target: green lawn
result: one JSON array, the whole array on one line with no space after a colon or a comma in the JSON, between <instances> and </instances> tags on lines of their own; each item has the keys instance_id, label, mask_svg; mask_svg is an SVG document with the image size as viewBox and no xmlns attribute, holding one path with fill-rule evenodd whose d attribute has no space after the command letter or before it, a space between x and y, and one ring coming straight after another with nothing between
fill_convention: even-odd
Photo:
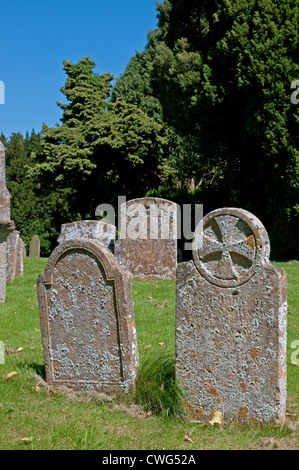
<instances>
[{"instance_id":1,"label":"green lawn","mask_svg":"<svg viewBox=\"0 0 299 470\"><path fill-rule=\"evenodd\" d=\"M138 400L134 397L107 397L100 394L50 390L44 380L44 366L35 280L44 269L47 259L24 258L24 276L15 279L14 283L7 285L6 303L0 306L0 339L5 345L5 363L0 366L0 449L12 450L16 449L53 450L65 449L132 450L265 449L299 449L299 366L290 363L296 352L294 342L299 340L299 263L275 263L285 269L288 275L288 398L286 423L283 427L272 425L240 425L225 423L219 427L187 422L172 414L173 404L167 401L163 402L160 409L156 401L151 401L151 397L163 395L160 383L165 381L173 387L173 394L177 393L171 378L173 365L175 337L175 282L150 282L134 280L132 288L135 306L135 315L141 368ZM18 372L12 378L6 378L10 372ZM163 364L162 357L169 359L168 364ZM169 373L167 377L162 374L165 367ZM185 440L187 435L192 442Z\"/></svg>"}]
</instances>

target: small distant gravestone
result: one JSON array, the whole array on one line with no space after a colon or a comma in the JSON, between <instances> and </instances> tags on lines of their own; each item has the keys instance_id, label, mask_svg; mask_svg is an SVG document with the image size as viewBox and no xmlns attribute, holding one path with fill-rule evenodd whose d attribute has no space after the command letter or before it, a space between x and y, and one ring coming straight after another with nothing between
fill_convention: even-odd
<instances>
[{"instance_id":1,"label":"small distant gravestone","mask_svg":"<svg viewBox=\"0 0 299 470\"><path fill-rule=\"evenodd\" d=\"M194 419L211 420L217 411L228 417L236 420L254 422L272 421L281 423L284 421L286 401L286 336L287 302L287 280L285 271L271 265L269 261L270 246L267 233L261 222L253 215L245 210L232 208L223 208L212 212L206 216L195 232L193 243L193 260L179 265L177 272L176 355L176 369L178 378L186 389L188 407Z\"/></svg>"},{"instance_id":2,"label":"small distant gravestone","mask_svg":"<svg viewBox=\"0 0 299 470\"><path fill-rule=\"evenodd\" d=\"M176 275L177 259L177 206L174 202L159 198L146 197L132 200L121 204L121 222L120 237L116 244L116 256L120 263L124 265L131 272L134 277L141 279L151 279L158 280L175 279Z\"/></svg>"},{"instance_id":3,"label":"small distant gravestone","mask_svg":"<svg viewBox=\"0 0 299 470\"><path fill-rule=\"evenodd\" d=\"M134 389L138 365L138 356L130 274L119 265L114 256L106 246L94 240L88 239L78 239L61 242L51 255L46 266L45 272L40 275L37 282L38 299L46 370L46 379L49 384L62 385L79 390L93 389L104 392L129 391Z\"/></svg>"},{"instance_id":4,"label":"small distant gravestone","mask_svg":"<svg viewBox=\"0 0 299 470\"><path fill-rule=\"evenodd\" d=\"M38 236L36 235L34 235L31 239L29 249L29 257L40 257L40 241Z\"/></svg>"},{"instance_id":5,"label":"small distant gravestone","mask_svg":"<svg viewBox=\"0 0 299 470\"><path fill-rule=\"evenodd\" d=\"M100 221L87 220L83 220L65 224L61 225L61 235L58 241L60 243L64 241L69 240L81 238L87 238L96 240L102 243L106 246L113 252L114 250L114 244L116 233L116 228L114 225Z\"/></svg>"}]
</instances>

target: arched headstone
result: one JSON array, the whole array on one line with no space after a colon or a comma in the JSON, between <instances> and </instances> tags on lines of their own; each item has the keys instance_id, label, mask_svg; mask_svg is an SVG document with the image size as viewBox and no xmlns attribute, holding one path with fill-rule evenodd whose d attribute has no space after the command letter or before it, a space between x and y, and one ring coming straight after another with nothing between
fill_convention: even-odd
<instances>
[{"instance_id":1,"label":"arched headstone","mask_svg":"<svg viewBox=\"0 0 299 470\"><path fill-rule=\"evenodd\" d=\"M90 239L76 239L62 242L52 253L46 266L45 272L40 275L37 282L38 299L46 369L46 379L49 384L64 385L78 389L94 389L105 392L130 391L134 389L138 364L138 355L131 285L131 277L117 262L113 254L102 244Z\"/></svg>"},{"instance_id":2,"label":"arched headstone","mask_svg":"<svg viewBox=\"0 0 299 470\"><path fill-rule=\"evenodd\" d=\"M31 239L29 249L29 257L40 257L40 241L38 236L36 235L34 235Z\"/></svg>"}]
</instances>

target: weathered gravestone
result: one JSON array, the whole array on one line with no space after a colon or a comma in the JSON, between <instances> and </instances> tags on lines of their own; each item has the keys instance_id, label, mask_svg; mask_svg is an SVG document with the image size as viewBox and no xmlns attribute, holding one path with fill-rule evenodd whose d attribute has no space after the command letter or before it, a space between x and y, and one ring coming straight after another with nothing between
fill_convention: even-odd
<instances>
[{"instance_id":1,"label":"weathered gravestone","mask_svg":"<svg viewBox=\"0 0 299 470\"><path fill-rule=\"evenodd\" d=\"M34 235L31 239L29 249L29 257L40 257L40 241L38 236L36 235Z\"/></svg>"},{"instance_id":2,"label":"weathered gravestone","mask_svg":"<svg viewBox=\"0 0 299 470\"><path fill-rule=\"evenodd\" d=\"M7 238L7 246L6 269L6 278L7 282L13 282L17 274L18 252L19 242L20 240L19 231L15 230L9 234Z\"/></svg>"},{"instance_id":3,"label":"weathered gravestone","mask_svg":"<svg viewBox=\"0 0 299 470\"><path fill-rule=\"evenodd\" d=\"M197 419L210 420L216 411L241 421L261 422L266 421L284 422L286 398L286 332L287 310L287 281L286 274L282 269L274 267L269 263L270 246L267 232L259 220L248 211L232 208L223 208L212 212L206 216L195 231L193 243L193 260L179 265L177 273L176 362L177 375L186 389L188 406L191 413Z\"/></svg>"},{"instance_id":4,"label":"weathered gravestone","mask_svg":"<svg viewBox=\"0 0 299 470\"><path fill-rule=\"evenodd\" d=\"M78 221L71 223L63 224L61 227L61 235L58 240L59 243L68 240L84 238L94 239L102 243L110 249L110 251L114 252L114 246L116 231L116 227L111 224L99 221L87 220Z\"/></svg>"},{"instance_id":5,"label":"weathered gravestone","mask_svg":"<svg viewBox=\"0 0 299 470\"><path fill-rule=\"evenodd\" d=\"M116 244L116 255L120 263L127 267L134 277L142 279L157 279L155 280L175 279L176 275L177 259L177 207L175 203L164 199L148 197L136 199L126 202L121 205L121 224L120 237Z\"/></svg>"},{"instance_id":6,"label":"weathered gravestone","mask_svg":"<svg viewBox=\"0 0 299 470\"><path fill-rule=\"evenodd\" d=\"M10 218L10 195L7 189L6 184L5 158L6 150L1 141L0 143L0 303L4 303L6 296L6 264L7 238L10 233L15 229L15 224Z\"/></svg>"},{"instance_id":7,"label":"weathered gravestone","mask_svg":"<svg viewBox=\"0 0 299 470\"><path fill-rule=\"evenodd\" d=\"M18 276L23 276L23 267L24 249L24 243L22 239L20 237L16 248L17 253L16 258L16 264L15 275Z\"/></svg>"},{"instance_id":8,"label":"weathered gravestone","mask_svg":"<svg viewBox=\"0 0 299 470\"><path fill-rule=\"evenodd\" d=\"M138 364L138 355L130 275L119 264L107 247L91 239L76 239L62 242L52 253L47 263L45 272L40 275L37 282L38 300L46 370L46 379L49 384L64 385L77 389L94 389L108 393L122 390L126 392L134 389Z\"/></svg>"}]
</instances>

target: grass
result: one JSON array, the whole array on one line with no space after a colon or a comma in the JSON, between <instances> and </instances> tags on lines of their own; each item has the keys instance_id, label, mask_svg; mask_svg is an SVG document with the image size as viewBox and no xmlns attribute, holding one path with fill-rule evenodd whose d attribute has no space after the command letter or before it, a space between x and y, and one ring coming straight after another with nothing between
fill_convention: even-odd
<instances>
[{"instance_id":1,"label":"grass","mask_svg":"<svg viewBox=\"0 0 299 470\"><path fill-rule=\"evenodd\" d=\"M292 346L294 342L299 340L299 296L298 291L299 263L275 263L285 269L288 275L288 390L287 419L285 426L265 425L237 425L229 421L218 427L189 422L182 420L181 392L174 380L175 322L175 283L170 281L142 281L134 280L132 284L140 361L140 370L135 397L110 397L89 392L75 393L67 390L51 391L44 381L44 365L35 282L38 274L44 270L46 259L24 258L24 276L7 285L6 303L0 306L0 339L5 345L5 364L0 365L0 450L32 449L37 450L162 450L273 449L299 449L298 407L299 385L299 367L291 363L296 351ZM11 371L18 372L12 378L5 379ZM187 435L192 442L185 440Z\"/></svg>"}]
</instances>

